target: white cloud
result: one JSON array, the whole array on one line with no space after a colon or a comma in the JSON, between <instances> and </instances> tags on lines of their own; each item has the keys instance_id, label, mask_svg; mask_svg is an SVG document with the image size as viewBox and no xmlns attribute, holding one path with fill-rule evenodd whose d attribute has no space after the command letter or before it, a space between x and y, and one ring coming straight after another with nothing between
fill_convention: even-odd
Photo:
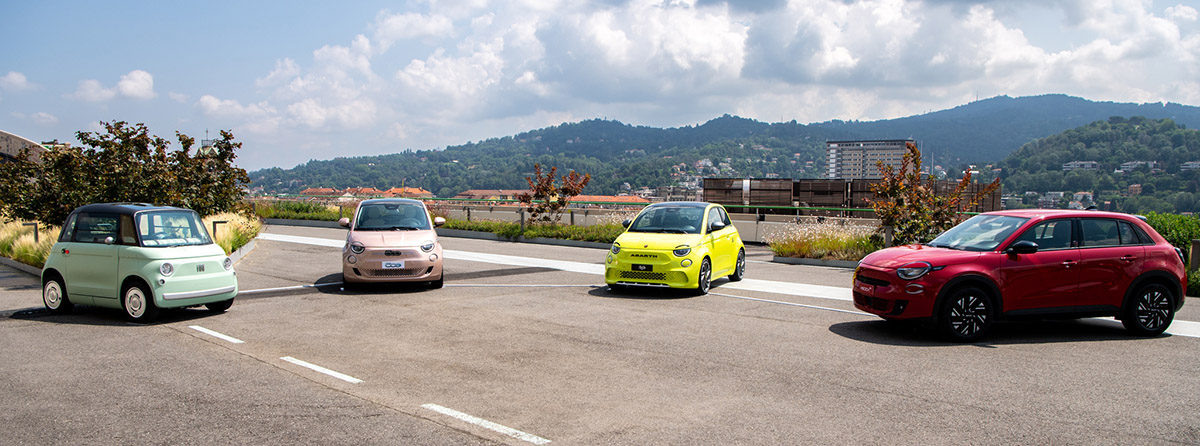
<instances>
[{"instance_id":1,"label":"white cloud","mask_svg":"<svg viewBox=\"0 0 1200 446\"><path fill-rule=\"evenodd\" d=\"M168 97L173 101L183 104L189 103L190 98L187 94L175 92L169 92Z\"/></svg>"},{"instance_id":2,"label":"white cloud","mask_svg":"<svg viewBox=\"0 0 1200 446\"><path fill-rule=\"evenodd\" d=\"M453 24L448 17L440 15L428 15L417 13L401 13L393 14L386 10L377 15L375 23L371 26L374 30L374 39L378 42L381 52L386 51L396 42L407 39L450 36L454 31Z\"/></svg>"},{"instance_id":3,"label":"white cloud","mask_svg":"<svg viewBox=\"0 0 1200 446\"><path fill-rule=\"evenodd\" d=\"M151 99L157 96L153 88L153 76L148 72L141 70L135 70L123 75L117 85L117 90L124 96L139 99Z\"/></svg>"},{"instance_id":4,"label":"white cloud","mask_svg":"<svg viewBox=\"0 0 1200 446\"><path fill-rule=\"evenodd\" d=\"M19 91L32 89L36 86L29 82L24 74L18 72L10 71L7 74L0 78L0 89L11 91Z\"/></svg>"},{"instance_id":5,"label":"white cloud","mask_svg":"<svg viewBox=\"0 0 1200 446\"><path fill-rule=\"evenodd\" d=\"M1195 8L1181 4L1169 7L1165 11L1167 17L1179 21L1196 21L1200 18L1200 14Z\"/></svg>"},{"instance_id":6,"label":"white cloud","mask_svg":"<svg viewBox=\"0 0 1200 446\"><path fill-rule=\"evenodd\" d=\"M88 79L79 82L76 91L67 97L85 101L94 102L103 101L111 99L116 96L116 91L112 89L104 88L99 81Z\"/></svg>"},{"instance_id":7,"label":"white cloud","mask_svg":"<svg viewBox=\"0 0 1200 446\"><path fill-rule=\"evenodd\" d=\"M265 77L256 79L255 85L261 88L268 87L275 87L286 84L300 74L300 69L297 63L289 57L276 61L274 70Z\"/></svg>"},{"instance_id":8,"label":"white cloud","mask_svg":"<svg viewBox=\"0 0 1200 446\"><path fill-rule=\"evenodd\" d=\"M58 123L59 119L55 116L51 114L44 112L37 112L30 116L34 122L41 125L52 125Z\"/></svg>"}]
</instances>

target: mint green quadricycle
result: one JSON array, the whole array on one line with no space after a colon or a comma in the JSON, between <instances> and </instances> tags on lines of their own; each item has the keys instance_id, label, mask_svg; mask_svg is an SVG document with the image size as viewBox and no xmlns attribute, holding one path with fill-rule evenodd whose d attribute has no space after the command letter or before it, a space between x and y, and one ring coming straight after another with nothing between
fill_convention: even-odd
<instances>
[{"instance_id":1,"label":"mint green quadricycle","mask_svg":"<svg viewBox=\"0 0 1200 446\"><path fill-rule=\"evenodd\" d=\"M223 312L231 306L238 291L237 279L231 260L211 238L198 215L193 210L140 203L107 203L85 205L74 210L67 219L42 271L43 302L52 313L67 313L77 304L123 309L130 320L141 322L153 321L162 308L179 308L203 305L215 312Z\"/></svg>"}]
</instances>

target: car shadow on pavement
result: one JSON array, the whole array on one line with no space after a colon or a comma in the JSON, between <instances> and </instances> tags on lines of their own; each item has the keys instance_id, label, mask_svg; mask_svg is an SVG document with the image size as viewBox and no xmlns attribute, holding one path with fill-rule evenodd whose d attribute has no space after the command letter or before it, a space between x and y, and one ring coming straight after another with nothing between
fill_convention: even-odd
<instances>
[{"instance_id":1,"label":"car shadow on pavement","mask_svg":"<svg viewBox=\"0 0 1200 446\"><path fill-rule=\"evenodd\" d=\"M162 309L156 321L149 323L143 323L133 322L126 319L123 310L102 307L78 305L74 307L70 313L64 314L52 314L44 307L36 307L13 311L9 318L14 319L29 320L48 323L74 325L113 326L141 326L165 324L195 320L222 314L210 311L202 307ZM236 303L233 308L236 309Z\"/></svg>"},{"instance_id":2,"label":"car shadow on pavement","mask_svg":"<svg viewBox=\"0 0 1200 446\"><path fill-rule=\"evenodd\" d=\"M1118 322L1114 324L1110 321L1072 320L1008 321L996 323L981 341L973 343L957 343L945 341L931 328L921 324L906 322L891 322L880 320L845 322L831 325L829 331L849 339L881 345L920 347L930 347L964 345L980 347L992 347L998 345L1042 344L1049 343L1111 341L1133 341L1152 338L1139 337L1128 334ZM1171 336L1165 333L1159 337Z\"/></svg>"},{"instance_id":3,"label":"car shadow on pavement","mask_svg":"<svg viewBox=\"0 0 1200 446\"><path fill-rule=\"evenodd\" d=\"M614 291L605 285L600 285L589 289L588 294L593 296L607 298L622 299L645 300L660 300L683 299L697 297L693 291L682 289L651 287L626 287L618 291Z\"/></svg>"}]
</instances>

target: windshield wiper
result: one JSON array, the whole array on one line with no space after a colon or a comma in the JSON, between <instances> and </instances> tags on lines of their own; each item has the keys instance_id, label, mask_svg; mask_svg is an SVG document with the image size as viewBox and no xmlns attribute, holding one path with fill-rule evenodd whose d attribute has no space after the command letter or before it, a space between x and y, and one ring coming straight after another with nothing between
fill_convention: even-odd
<instances>
[{"instance_id":1,"label":"windshield wiper","mask_svg":"<svg viewBox=\"0 0 1200 446\"><path fill-rule=\"evenodd\" d=\"M661 229L660 232L663 233L670 233L685 234L689 233L687 231L679 229Z\"/></svg>"},{"instance_id":2,"label":"windshield wiper","mask_svg":"<svg viewBox=\"0 0 1200 446\"><path fill-rule=\"evenodd\" d=\"M415 227L403 226L396 226L391 228L391 230L419 230L420 228Z\"/></svg>"}]
</instances>

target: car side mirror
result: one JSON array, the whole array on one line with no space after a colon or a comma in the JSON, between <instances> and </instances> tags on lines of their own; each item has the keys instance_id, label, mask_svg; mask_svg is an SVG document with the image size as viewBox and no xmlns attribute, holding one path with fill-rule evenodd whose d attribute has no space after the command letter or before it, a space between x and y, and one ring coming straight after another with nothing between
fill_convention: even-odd
<instances>
[{"instance_id":1,"label":"car side mirror","mask_svg":"<svg viewBox=\"0 0 1200 446\"><path fill-rule=\"evenodd\" d=\"M724 222L720 221L715 221L710 224L710 232L714 232L719 231L725 228L726 226Z\"/></svg>"},{"instance_id":2,"label":"car side mirror","mask_svg":"<svg viewBox=\"0 0 1200 446\"><path fill-rule=\"evenodd\" d=\"M631 226L632 220L630 219L624 219L621 224L625 228L629 228L630 224Z\"/></svg>"},{"instance_id":3,"label":"car side mirror","mask_svg":"<svg viewBox=\"0 0 1200 446\"><path fill-rule=\"evenodd\" d=\"M107 245L113 245L115 242L115 238L111 236L104 238L104 243Z\"/></svg>"},{"instance_id":4,"label":"car side mirror","mask_svg":"<svg viewBox=\"0 0 1200 446\"><path fill-rule=\"evenodd\" d=\"M1004 252L1007 254L1030 254L1038 252L1038 245L1034 242L1027 240L1020 240L1009 246Z\"/></svg>"},{"instance_id":5,"label":"car side mirror","mask_svg":"<svg viewBox=\"0 0 1200 446\"><path fill-rule=\"evenodd\" d=\"M343 217L338 220L338 224L343 227L347 227L348 228L350 224L350 219L348 218Z\"/></svg>"},{"instance_id":6,"label":"car side mirror","mask_svg":"<svg viewBox=\"0 0 1200 446\"><path fill-rule=\"evenodd\" d=\"M439 227L445 224L446 222L445 218L441 217L435 217L433 221L434 225L438 227Z\"/></svg>"}]
</instances>

